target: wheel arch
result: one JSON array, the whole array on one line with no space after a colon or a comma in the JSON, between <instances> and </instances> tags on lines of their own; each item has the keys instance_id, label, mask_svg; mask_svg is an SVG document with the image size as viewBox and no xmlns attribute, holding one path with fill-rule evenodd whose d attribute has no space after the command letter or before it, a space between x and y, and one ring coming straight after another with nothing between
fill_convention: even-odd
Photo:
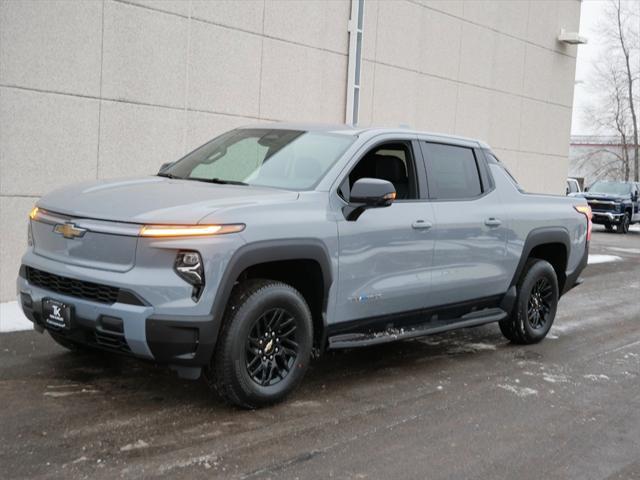
<instances>
[{"instance_id":1,"label":"wheel arch","mask_svg":"<svg viewBox=\"0 0 640 480\"><path fill-rule=\"evenodd\" d=\"M558 227L542 227L533 230L529 233L525 241L519 262L509 287L515 287L524 270L526 263L529 258L537 258L548 261L553 267L557 274L559 292L563 292L567 277L566 271L571 244L569 233L566 229Z\"/></svg>"},{"instance_id":2,"label":"wheel arch","mask_svg":"<svg viewBox=\"0 0 640 480\"><path fill-rule=\"evenodd\" d=\"M298 289L308 303L312 313L314 329L314 346L322 348L325 342L327 321L326 316L330 289L333 279L330 254L324 243L312 237L292 240L273 240L250 243L243 246L231 257L222 277L213 305L212 316L219 333L226 307L234 287L241 280L251 278L264 278L282 281Z\"/></svg>"}]
</instances>

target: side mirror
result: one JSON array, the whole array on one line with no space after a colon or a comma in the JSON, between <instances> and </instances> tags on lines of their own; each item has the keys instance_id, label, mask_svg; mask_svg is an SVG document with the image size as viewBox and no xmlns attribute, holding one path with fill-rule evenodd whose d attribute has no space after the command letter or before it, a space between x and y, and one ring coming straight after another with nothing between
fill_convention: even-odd
<instances>
[{"instance_id":1,"label":"side mirror","mask_svg":"<svg viewBox=\"0 0 640 480\"><path fill-rule=\"evenodd\" d=\"M633 192L631 196L631 200L634 202L638 201L638 192Z\"/></svg>"},{"instance_id":2,"label":"side mirror","mask_svg":"<svg viewBox=\"0 0 640 480\"><path fill-rule=\"evenodd\" d=\"M386 180L371 178L361 178L355 182L351 189L349 203L345 211L345 218L350 221L355 221L366 209L384 207L390 206L396 197L396 191L394 185L390 182Z\"/></svg>"},{"instance_id":3,"label":"side mirror","mask_svg":"<svg viewBox=\"0 0 640 480\"><path fill-rule=\"evenodd\" d=\"M162 164L159 170L159 174L160 173L164 171L173 165L174 165L175 161L171 162L167 162Z\"/></svg>"},{"instance_id":4,"label":"side mirror","mask_svg":"<svg viewBox=\"0 0 640 480\"><path fill-rule=\"evenodd\" d=\"M585 187L584 190L584 192L588 192L589 191L589 187Z\"/></svg>"}]
</instances>

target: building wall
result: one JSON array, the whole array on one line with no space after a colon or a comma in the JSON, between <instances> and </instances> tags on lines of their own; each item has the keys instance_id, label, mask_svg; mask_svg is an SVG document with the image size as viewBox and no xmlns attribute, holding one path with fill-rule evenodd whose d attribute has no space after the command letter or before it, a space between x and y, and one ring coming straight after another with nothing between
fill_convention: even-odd
<instances>
[{"instance_id":1,"label":"building wall","mask_svg":"<svg viewBox=\"0 0 640 480\"><path fill-rule=\"evenodd\" d=\"M173 160L221 132L241 124L286 120L343 123L345 112L350 1L295 0L92 0L80 1L0 0L0 301L14 299L14 279L26 239L26 217L37 198L52 189L81 180L154 173L160 164ZM566 172L576 48L560 46L555 39L561 27L577 31L580 4L578 0L546 1L366 0L362 84L361 124L401 125L487 139L528 189L562 193Z\"/></svg>"}]
</instances>

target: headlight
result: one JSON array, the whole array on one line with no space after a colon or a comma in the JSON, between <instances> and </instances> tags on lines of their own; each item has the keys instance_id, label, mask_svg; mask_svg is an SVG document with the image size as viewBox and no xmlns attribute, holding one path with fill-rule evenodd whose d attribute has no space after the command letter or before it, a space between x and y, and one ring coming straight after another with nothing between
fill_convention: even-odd
<instances>
[{"instance_id":1,"label":"headlight","mask_svg":"<svg viewBox=\"0 0 640 480\"><path fill-rule=\"evenodd\" d=\"M139 232L140 236L149 237L169 237L192 236L196 236L217 235L240 232L244 230L245 224L227 224L225 225L144 225Z\"/></svg>"},{"instance_id":2,"label":"headlight","mask_svg":"<svg viewBox=\"0 0 640 480\"><path fill-rule=\"evenodd\" d=\"M175 262L174 268L177 274L184 280L193 286L192 298L195 302L199 299L205 284L204 270L201 256L198 252L192 251L180 251L177 255Z\"/></svg>"}]
</instances>

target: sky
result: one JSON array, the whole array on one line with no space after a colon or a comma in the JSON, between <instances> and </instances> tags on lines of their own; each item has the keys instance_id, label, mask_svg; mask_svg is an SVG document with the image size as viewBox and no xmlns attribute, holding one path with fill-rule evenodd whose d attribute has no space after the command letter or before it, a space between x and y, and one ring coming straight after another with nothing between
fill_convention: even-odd
<instances>
[{"instance_id":1,"label":"sky","mask_svg":"<svg viewBox=\"0 0 640 480\"><path fill-rule=\"evenodd\" d=\"M599 19L601 17L606 1L600 0L584 0L581 6L580 29L580 34L588 39L588 44L578 46L578 52L577 56L574 95L574 101L571 133L574 135L585 135L595 133L582 121L582 114L584 107L588 105L590 94L588 85L589 71L590 73L592 63L597 57L602 48L602 42L597 33L596 27Z\"/></svg>"},{"instance_id":2,"label":"sky","mask_svg":"<svg viewBox=\"0 0 640 480\"><path fill-rule=\"evenodd\" d=\"M588 38L588 44L579 46L577 56L574 95L574 102L571 135L587 135L596 133L583 121L582 114L586 106L590 104L589 78L592 68L592 64L603 50L603 41L597 30L598 21L602 17L608 0L582 0L579 34Z\"/></svg>"}]
</instances>

